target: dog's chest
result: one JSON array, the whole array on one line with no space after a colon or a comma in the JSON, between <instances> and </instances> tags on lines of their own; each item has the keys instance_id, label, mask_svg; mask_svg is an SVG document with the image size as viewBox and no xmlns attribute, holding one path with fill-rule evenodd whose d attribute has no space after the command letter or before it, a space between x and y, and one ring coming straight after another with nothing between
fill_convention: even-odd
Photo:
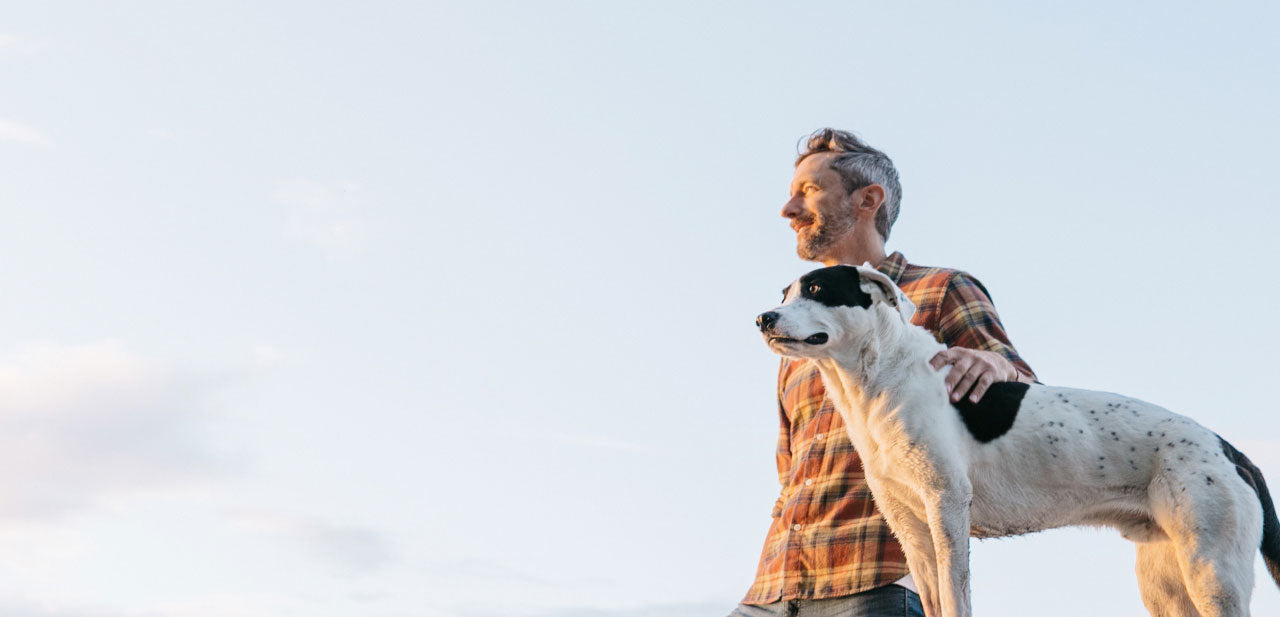
<instances>
[{"instance_id":1,"label":"dog's chest","mask_svg":"<svg viewBox=\"0 0 1280 617\"><path fill-rule=\"evenodd\" d=\"M863 458L864 469L869 479L877 479L886 487L902 487L906 492L919 493L920 484L936 474L940 458L947 458L958 461L963 457L956 447L955 432L958 427L947 423L920 422L921 418L892 412L880 417L873 417L851 436Z\"/></svg>"}]
</instances>

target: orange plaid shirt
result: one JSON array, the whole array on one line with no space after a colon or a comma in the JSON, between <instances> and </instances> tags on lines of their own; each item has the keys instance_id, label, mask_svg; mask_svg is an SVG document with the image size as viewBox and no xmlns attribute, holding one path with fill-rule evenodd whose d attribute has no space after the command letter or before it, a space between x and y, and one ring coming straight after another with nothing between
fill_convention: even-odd
<instances>
[{"instance_id":1,"label":"orange plaid shirt","mask_svg":"<svg viewBox=\"0 0 1280 617\"><path fill-rule=\"evenodd\" d=\"M766 604L780 600L836 598L890 584L909 574L902 549L873 503L860 460L848 437L842 418L828 401L817 369L808 361L783 361L779 372L778 395L781 427L776 459L782 491L775 507L754 583L743 600L745 604ZM1032 370L1015 351L1002 326L986 290L975 278L957 270L909 265L901 253L894 252L877 268L896 282L917 308L911 322L930 330L942 344L998 352L1010 360L1023 375L1034 377Z\"/></svg>"}]
</instances>

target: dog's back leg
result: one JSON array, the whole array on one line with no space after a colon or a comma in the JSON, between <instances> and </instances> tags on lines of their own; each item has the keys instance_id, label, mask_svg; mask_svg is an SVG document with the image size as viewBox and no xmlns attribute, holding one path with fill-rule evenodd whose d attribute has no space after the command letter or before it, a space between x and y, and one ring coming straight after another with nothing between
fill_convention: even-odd
<instances>
[{"instance_id":1,"label":"dog's back leg","mask_svg":"<svg viewBox=\"0 0 1280 617\"><path fill-rule=\"evenodd\" d=\"M1246 617L1249 613L1249 602L1253 584L1253 560L1261 539L1261 509L1251 489L1236 477L1214 471L1192 471L1183 469L1163 476L1153 483L1151 493L1154 518L1168 536L1188 595L1202 617Z\"/></svg>"},{"instance_id":2,"label":"dog's back leg","mask_svg":"<svg viewBox=\"0 0 1280 617\"><path fill-rule=\"evenodd\" d=\"M1140 592L1144 604L1152 617L1200 617L1186 591L1183 581L1182 573L1171 541L1162 541L1137 543L1137 559L1136 570Z\"/></svg>"},{"instance_id":3,"label":"dog's back leg","mask_svg":"<svg viewBox=\"0 0 1280 617\"><path fill-rule=\"evenodd\" d=\"M1252 551L1222 550L1212 544L1216 542L1230 543L1233 539L1214 534L1192 542L1174 541L1177 562L1182 572L1186 591L1202 617L1247 617L1249 613L1249 603L1253 582L1251 574Z\"/></svg>"}]
</instances>

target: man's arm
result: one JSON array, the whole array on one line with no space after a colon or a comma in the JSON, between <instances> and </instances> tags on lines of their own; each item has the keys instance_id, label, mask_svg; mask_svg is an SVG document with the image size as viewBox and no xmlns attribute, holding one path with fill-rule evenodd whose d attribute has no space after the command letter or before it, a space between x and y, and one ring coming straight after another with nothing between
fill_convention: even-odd
<instances>
[{"instance_id":1,"label":"man's arm","mask_svg":"<svg viewBox=\"0 0 1280 617\"><path fill-rule=\"evenodd\" d=\"M791 363L784 359L780 363L777 390L778 409L780 420L780 428L776 454L776 459L779 481L784 491L787 487L790 475L791 459L791 452L790 448L791 432L790 420L783 403L783 393L788 370ZM784 506L784 495L780 495L771 514L775 518L779 517Z\"/></svg>"},{"instance_id":2,"label":"man's arm","mask_svg":"<svg viewBox=\"0 0 1280 617\"><path fill-rule=\"evenodd\" d=\"M993 382L1005 381L1036 382L1035 375L1031 368L1018 354L1010 342L989 295L979 281L964 273L958 272L952 276L942 302L938 327L941 339L949 348L933 357L931 364L936 370L948 365L952 367L945 381L953 403L968 393L972 402L979 401Z\"/></svg>"}]
</instances>

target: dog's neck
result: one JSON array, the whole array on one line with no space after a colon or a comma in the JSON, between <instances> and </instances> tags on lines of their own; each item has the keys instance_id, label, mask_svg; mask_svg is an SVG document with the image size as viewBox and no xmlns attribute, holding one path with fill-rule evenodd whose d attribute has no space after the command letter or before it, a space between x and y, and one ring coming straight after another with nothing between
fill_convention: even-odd
<instances>
[{"instance_id":1,"label":"dog's neck","mask_svg":"<svg viewBox=\"0 0 1280 617\"><path fill-rule=\"evenodd\" d=\"M874 423L872 418L914 402L911 397L936 397L939 393L945 398L945 391L941 386L941 379L928 362L943 347L925 329L904 323L897 312L880 304L877 310L872 311L873 323L868 334L859 345L843 348L831 357L814 360L823 378L825 387L838 410L844 415L847 422L867 426ZM929 383L930 378L939 382L938 393L928 389L902 389L903 382Z\"/></svg>"}]
</instances>

